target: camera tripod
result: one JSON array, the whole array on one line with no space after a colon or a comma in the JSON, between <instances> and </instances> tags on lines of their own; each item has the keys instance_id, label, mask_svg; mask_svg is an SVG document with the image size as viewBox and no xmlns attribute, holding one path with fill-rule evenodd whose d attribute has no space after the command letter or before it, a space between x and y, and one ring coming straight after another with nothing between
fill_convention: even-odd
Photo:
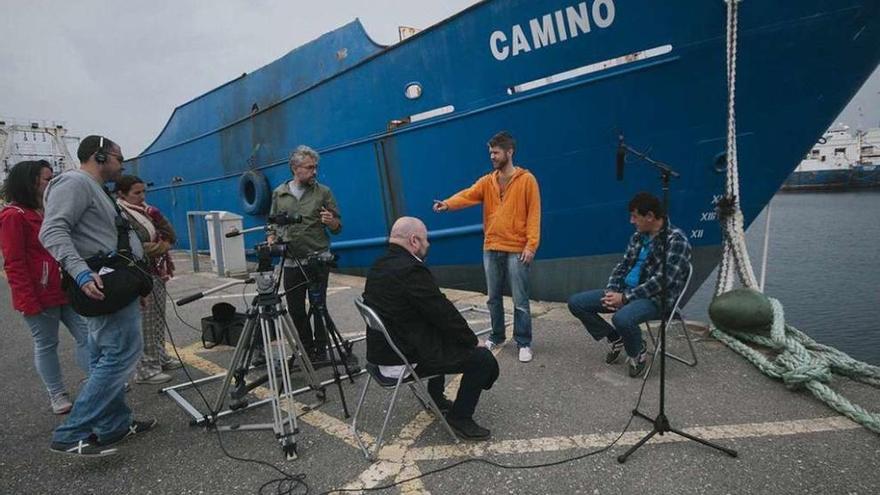
<instances>
[{"instance_id":1,"label":"camera tripod","mask_svg":"<svg viewBox=\"0 0 880 495\"><path fill-rule=\"evenodd\" d=\"M344 376L347 376L350 382L354 384L354 375L360 371L360 367L356 364L356 359L352 353L352 341L343 339L329 313L326 304L327 276L329 271L328 260L323 259L319 256L309 256L309 266L313 276L308 278L309 282L307 293L309 302L308 320L311 320L316 335L326 334L328 338L327 355L333 371L333 381L337 384L345 418L349 418L350 416L341 383ZM340 371L340 364L344 370L344 375Z\"/></svg>"},{"instance_id":2,"label":"camera tripod","mask_svg":"<svg viewBox=\"0 0 880 495\"><path fill-rule=\"evenodd\" d=\"M236 285L256 283L257 293L246 313L247 320L235 349L221 388L210 412L193 423L202 423L219 431L244 431L268 429L273 431L287 459L292 460L297 457L296 436L299 432L293 401L294 394L304 392L292 390L290 374L291 367L297 366L304 373L309 389L315 391L321 404L326 398L324 385L317 380L311 361L302 344L278 292L278 285L275 269L251 273L249 280L231 282L209 290L179 300L176 305L181 306L217 291ZM243 410L267 402L272 405L273 423L226 426L217 426L217 419L233 412ZM250 383L246 379L254 352L261 346L266 357L266 375ZM246 393L267 382L269 386L269 399L248 405ZM230 410L221 412L229 399ZM235 388L229 390L234 380ZM293 365L298 357L298 365Z\"/></svg>"}]
</instances>

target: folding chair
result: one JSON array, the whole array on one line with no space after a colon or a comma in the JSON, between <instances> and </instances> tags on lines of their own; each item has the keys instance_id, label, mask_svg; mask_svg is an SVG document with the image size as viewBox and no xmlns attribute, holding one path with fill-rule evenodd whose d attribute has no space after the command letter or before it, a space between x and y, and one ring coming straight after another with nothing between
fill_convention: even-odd
<instances>
[{"instance_id":1,"label":"folding chair","mask_svg":"<svg viewBox=\"0 0 880 495\"><path fill-rule=\"evenodd\" d=\"M674 321L679 321L682 332L686 339L690 351L691 357L690 361L681 357L664 350L666 356L693 368L697 363L697 358L691 336L681 310L681 303L686 292L690 284L693 271L692 265L688 262L688 272L685 284L675 303L673 308L666 318L667 344L668 342L669 332ZM646 322L646 326L651 340L654 347L654 354L656 359L658 342L653 333L651 325L652 322ZM658 332L660 327L658 321Z\"/></svg>"},{"instance_id":2,"label":"folding chair","mask_svg":"<svg viewBox=\"0 0 880 495\"><path fill-rule=\"evenodd\" d=\"M368 460L374 460L381 447L385 431L393 411L401 385L406 384L425 409L432 411L435 416L442 424L454 441L458 444L459 440L434 401L431 397L424 382L438 375L420 377L406 358L392 340L385 326L376 312L364 303L362 297L358 297L354 303L368 327L373 330L381 333L390 347L402 361L405 367L405 373L401 374L399 378L389 378L380 374L378 365L367 362L365 366L368 373L352 420L351 429L363 453ZM357 422L369 388L374 380L381 388L393 390L381 429L372 452L366 447L357 431Z\"/></svg>"}]
</instances>

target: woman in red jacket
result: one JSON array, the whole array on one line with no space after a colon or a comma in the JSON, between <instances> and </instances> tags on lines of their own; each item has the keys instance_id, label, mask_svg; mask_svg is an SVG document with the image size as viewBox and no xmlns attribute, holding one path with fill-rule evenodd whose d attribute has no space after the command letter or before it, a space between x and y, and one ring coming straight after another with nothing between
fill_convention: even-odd
<instances>
[{"instance_id":1,"label":"woman in red jacket","mask_svg":"<svg viewBox=\"0 0 880 495\"><path fill-rule=\"evenodd\" d=\"M22 313L34 339L34 359L36 368L48 391L52 409L55 414L64 414L70 411L72 405L64 384L57 352L59 322L64 322L76 342L76 362L87 374L89 369L88 331L84 319L73 311L61 287L61 270L59 265L38 241L38 235L42 222L42 194L52 177L52 168L46 160L19 162L9 171L3 193L8 204L0 213L0 238L6 275L11 289L14 308Z\"/></svg>"}]
</instances>

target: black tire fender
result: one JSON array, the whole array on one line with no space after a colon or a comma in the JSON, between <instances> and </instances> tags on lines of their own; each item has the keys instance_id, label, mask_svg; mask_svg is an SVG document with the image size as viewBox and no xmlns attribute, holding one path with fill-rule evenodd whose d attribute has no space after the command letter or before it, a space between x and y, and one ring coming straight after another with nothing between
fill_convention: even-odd
<instances>
[{"instance_id":1,"label":"black tire fender","mask_svg":"<svg viewBox=\"0 0 880 495\"><path fill-rule=\"evenodd\" d=\"M241 198L241 202L244 212L250 215L263 215L268 213L270 207L272 192L268 180L264 174L258 170L250 170L242 174L239 183L239 193Z\"/></svg>"}]
</instances>

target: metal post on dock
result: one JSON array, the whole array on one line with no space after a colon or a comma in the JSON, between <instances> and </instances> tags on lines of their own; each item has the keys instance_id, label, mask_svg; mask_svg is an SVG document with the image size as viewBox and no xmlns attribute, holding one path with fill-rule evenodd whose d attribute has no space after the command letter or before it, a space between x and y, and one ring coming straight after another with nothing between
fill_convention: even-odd
<instances>
[{"instance_id":1,"label":"metal post on dock","mask_svg":"<svg viewBox=\"0 0 880 495\"><path fill-rule=\"evenodd\" d=\"M187 211L187 226L193 272L199 272L200 270L197 247L196 236L196 218L202 218L210 215L213 227L213 232L217 269L217 273L222 276L225 274L225 270L224 255L222 245L221 219L218 211Z\"/></svg>"},{"instance_id":2,"label":"metal post on dock","mask_svg":"<svg viewBox=\"0 0 880 495\"><path fill-rule=\"evenodd\" d=\"M226 275L224 259L223 238L221 227L220 212L218 211L211 212L211 217L213 228L213 232L217 272L218 276L222 277Z\"/></svg>"},{"instance_id":3,"label":"metal post on dock","mask_svg":"<svg viewBox=\"0 0 880 495\"><path fill-rule=\"evenodd\" d=\"M189 241L192 266L193 268L193 272L200 272L197 248L196 246L195 225L195 218L205 212L189 211L187 214L187 229Z\"/></svg>"},{"instance_id":4,"label":"metal post on dock","mask_svg":"<svg viewBox=\"0 0 880 495\"><path fill-rule=\"evenodd\" d=\"M761 292L764 292L765 283L768 259L769 238L771 218L772 208L772 197L766 208L767 216L766 215L765 226L761 270L759 286Z\"/></svg>"}]
</instances>

